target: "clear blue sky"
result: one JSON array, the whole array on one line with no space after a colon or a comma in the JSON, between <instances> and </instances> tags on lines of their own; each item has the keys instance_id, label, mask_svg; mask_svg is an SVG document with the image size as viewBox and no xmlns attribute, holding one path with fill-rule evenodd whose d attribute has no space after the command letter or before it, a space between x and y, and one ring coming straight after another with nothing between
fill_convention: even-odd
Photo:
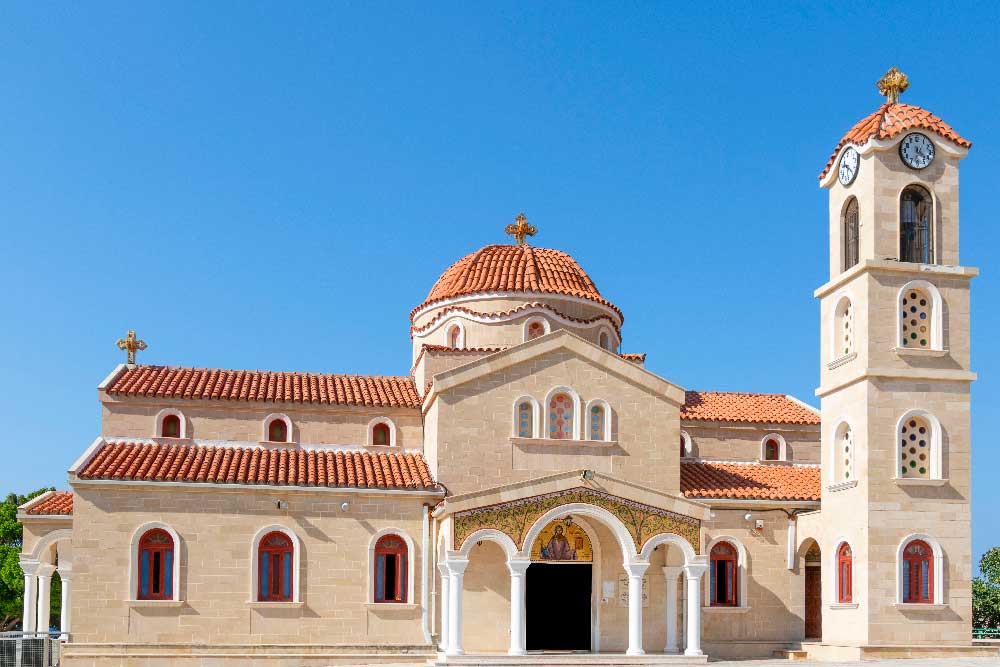
<instances>
[{"instance_id":1,"label":"clear blue sky","mask_svg":"<svg viewBox=\"0 0 1000 667\"><path fill-rule=\"evenodd\" d=\"M827 279L827 197L815 179L840 136L882 101L873 83L893 64L908 73L912 85L903 100L933 110L975 143L962 168L962 260L983 270L973 284L974 364L974 540L976 553L999 543L1000 454L990 424L1000 391L997 345L991 340L998 326L997 213L988 208L1000 174L997 4L904 3L788 6L677 8L668 3L503 3L491 8L465 3L265 3L6 3L0 10L0 225L1 239L0 420L7 428L0 489L27 491L42 485L66 486L66 469L99 432L98 382L123 358L113 343L131 326L151 345L140 360L149 363L405 375L409 367L408 315L447 264L487 243L504 242L503 227L521 210L540 228L534 244L570 251L626 315L623 350L649 353L648 368L688 388L791 393L813 403L818 377L818 305L811 292Z\"/></svg>"}]
</instances>

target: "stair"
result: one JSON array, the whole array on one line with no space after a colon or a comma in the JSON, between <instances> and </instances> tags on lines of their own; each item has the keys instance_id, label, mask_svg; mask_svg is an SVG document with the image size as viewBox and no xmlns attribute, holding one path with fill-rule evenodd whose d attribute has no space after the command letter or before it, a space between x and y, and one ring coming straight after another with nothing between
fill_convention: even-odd
<instances>
[{"instance_id":1,"label":"stair","mask_svg":"<svg viewBox=\"0 0 1000 667\"><path fill-rule=\"evenodd\" d=\"M800 648L798 649L782 649L773 651L772 654L775 658L793 661L804 661L808 659L808 651Z\"/></svg>"}]
</instances>

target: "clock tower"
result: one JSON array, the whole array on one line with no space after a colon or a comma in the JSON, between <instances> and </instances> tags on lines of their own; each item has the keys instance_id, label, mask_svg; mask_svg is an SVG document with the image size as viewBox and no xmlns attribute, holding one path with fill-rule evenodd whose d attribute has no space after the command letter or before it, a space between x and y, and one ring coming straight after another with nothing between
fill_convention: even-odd
<instances>
[{"instance_id":1,"label":"clock tower","mask_svg":"<svg viewBox=\"0 0 1000 667\"><path fill-rule=\"evenodd\" d=\"M839 142L818 180L829 196L830 280L815 292L821 306L820 383L823 471L822 510L815 527L822 552L822 622L824 643L844 646L969 645L971 636L970 439L970 385L975 379L970 360L969 286L978 270L961 265L959 255L959 165L972 145L938 116L898 99L909 85L906 75L893 67L877 84L886 101L875 112L859 121Z\"/></svg>"}]
</instances>

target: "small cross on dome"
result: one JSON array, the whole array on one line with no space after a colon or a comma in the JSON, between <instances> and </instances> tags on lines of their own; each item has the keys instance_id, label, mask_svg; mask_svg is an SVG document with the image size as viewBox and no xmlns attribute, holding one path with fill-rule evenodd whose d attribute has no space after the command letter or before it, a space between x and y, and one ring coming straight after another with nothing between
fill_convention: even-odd
<instances>
[{"instance_id":1,"label":"small cross on dome","mask_svg":"<svg viewBox=\"0 0 1000 667\"><path fill-rule=\"evenodd\" d=\"M528 224L526 217L523 213L519 213L515 220L515 224L508 224L505 229L506 234L514 236L518 246L525 245L527 236L534 236L537 232L537 227Z\"/></svg>"},{"instance_id":2,"label":"small cross on dome","mask_svg":"<svg viewBox=\"0 0 1000 667\"><path fill-rule=\"evenodd\" d=\"M888 104L898 104L900 94L905 91L909 86L908 78L905 73L901 72L897 67L893 66L887 72L876 84L881 94L887 97Z\"/></svg>"}]
</instances>

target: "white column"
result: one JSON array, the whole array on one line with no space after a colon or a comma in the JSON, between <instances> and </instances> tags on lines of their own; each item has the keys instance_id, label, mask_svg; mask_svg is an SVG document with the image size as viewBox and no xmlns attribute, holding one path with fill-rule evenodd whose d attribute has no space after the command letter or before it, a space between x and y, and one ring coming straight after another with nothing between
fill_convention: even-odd
<instances>
[{"instance_id":1,"label":"white column","mask_svg":"<svg viewBox=\"0 0 1000 667\"><path fill-rule=\"evenodd\" d=\"M796 534L797 524L797 518L793 515L788 518L787 542L786 565L788 570L794 570L796 566L796 546L797 538Z\"/></svg>"},{"instance_id":2,"label":"white column","mask_svg":"<svg viewBox=\"0 0 1000 667\"><path fill-rule=\"evenodd\" d=\"M32 632L36 630L37 612L37 576L38 562L26 562L22 561L20 564L25 576L25 580L23 600L22 625L23 632Z\"/></svg>"},{"instance_id":3,"label":"white column","mask_svg":"<svg viewBox=\"0 0 1000 667\"><path fill-rule=\"evenodd\" d=\"M462 601L464 572L470 562L466 559L451 559L449 554L449 558L445 563L449 571L450 578L449 587L449 637L445 655L456 656L464 654L461 644L462 624Z\"/></svg>"},{"instance_id":4,"label":"white column","mask_svg":"<svg viewBox=\"0 0 1000 667\"><path fill-rule=\"evenodd\" d=\"M525 628L525 574L531 560L510 560L507 564L511 575L510 590L511 602L510 635L510 647L507 654L514 655L526 655Z\"/></svg>"},{"instance_id":5,"label":"white column","mask_svg":"<svg viewBox=\"0 0 1000 667\"><path fill-rule=\"evenodd\" d=\"M55 566L48 564L41 564L38 569L38 595L36 629L37 632L47 633L49 629L50 605L51 579L52 574L55 570Z\"/></svg>"},{"instance_id":6,"label":"white column","mask_svg":"<svg viewBox=\"0 0 1000 667\"><path fill-rule=\"evenodd\" d=\"M677 628L677 614L678 578L683 568L677 565L676 567L662 567L666 583L666 641L664 653L678 653Z\"/></svg>"},{"instance_id":7,"label":"white column","mask_svg":"<svg viewBox=\"0 0 1000 667\"><path fill-rule=\"evenodd\" d=\"M629 595L628 602L628 647L625 655L643 655L644 651L642 647L642 581L645 572L650 563L638 561L623 564L629 579L628 591Z\"/></svg>"},{"instance_id":8,"label":"white column","mask_svg":"<svg viewBox=\"0 0 1000 667\"><path fill-rule=\"evenodd\" d=\"M61 582L61 596L60 639L68 642L71 629L70 625L71 597L71 576L72 572L69 567L60 566L58 570Z\"/></svg>"},{"instance_id":9,"label":"white column","mask_svg":"<svg viewBox=\"0 0 1000 667\"><path fill-rule=\"evenodd\" d=\"M447 566L443 563L438 563L437 567L440 574L440 591L439 595L441 619L440 622L440 630L439 649L443 651L446 650L449 639L449 614L450 600L449 589L450 577Z\"/></svg>"},{"instance_id":10,"label":"white column","mask_svg":"<svg viewBox=\"0 0 1000 667\"><path fill-rule=\"evenodd\" d=\"M685 566L685 572L687 584L687 647L683 654L690 656L699 656L703 654L700 648L700 613L701 609L700 596L700 586L701 578L708 566L705 562L689 564Z\"/></svg>"}]
</instances>

